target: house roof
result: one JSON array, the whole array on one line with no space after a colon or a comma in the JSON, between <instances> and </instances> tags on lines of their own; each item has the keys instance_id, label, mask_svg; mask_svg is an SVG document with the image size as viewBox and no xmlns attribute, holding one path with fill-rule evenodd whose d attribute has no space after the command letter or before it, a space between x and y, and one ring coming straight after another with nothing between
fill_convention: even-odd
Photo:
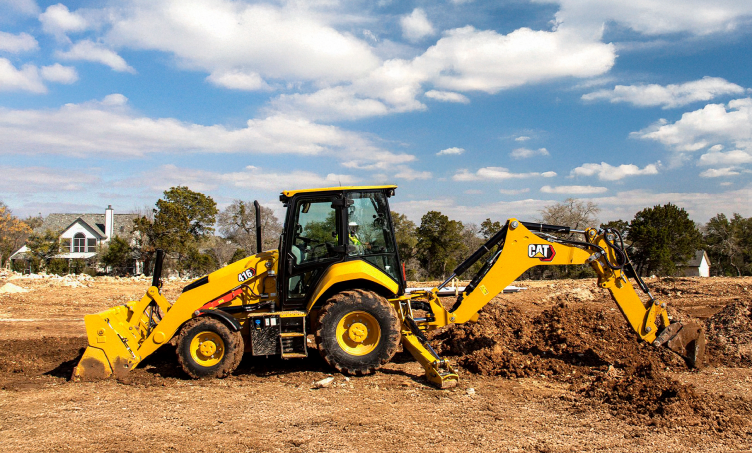
<instances>
[{"instance_id":1,"label":"house roof","mask_svg":"<svg viewBox=\"0 0 752 453\"><path fill-rule=\"evenodd\" d=\"M704 258L708 266L710 265L709 258L704 250L697 250L693 258L687 262L687 267L700 267L703 259Z\"/></svg>"},{"instance_id":2,"label":"house roof","mask_svg":"<svg viewBox=\"0 0 752 453\"><path fill-rule=\"evenodd\" d=\"M96 233L102 237L107 237L104 231L105 227L105 214L76 214L54 213L48 215L44 220L41 226L34 230L37 233L43 233L48 230L55 231L64 231L71 227L79 219L83 222ZM114 214L113 219L113 233L115 236L128 237L132 234L133 228L133 220L138 218L138 214Z\"/></svg>"}]
</instances>

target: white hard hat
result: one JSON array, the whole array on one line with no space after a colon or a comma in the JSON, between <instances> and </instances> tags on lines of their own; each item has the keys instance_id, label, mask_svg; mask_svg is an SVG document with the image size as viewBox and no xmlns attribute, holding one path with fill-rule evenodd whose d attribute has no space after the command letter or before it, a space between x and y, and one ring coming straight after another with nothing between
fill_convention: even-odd
<instances>
[{"instance_id":1,"label":"white hard hat","mask_svg":"<svg viewBox=\"0 0 752 453\"><path fill-rule=\"evenodd\" d=\"M359 225L356 222L352 221L350 221L348 226L351 227L356 227Z\"/></svg>"}]
</instances>

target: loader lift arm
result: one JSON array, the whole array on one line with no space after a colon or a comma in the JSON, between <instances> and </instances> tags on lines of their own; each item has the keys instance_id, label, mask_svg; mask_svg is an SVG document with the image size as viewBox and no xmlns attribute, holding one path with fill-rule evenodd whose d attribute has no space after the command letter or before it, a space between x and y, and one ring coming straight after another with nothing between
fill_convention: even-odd
<instances>
[{"instance_id":1,"label":"loader lift arm","mask_svg":"<svg viewBox=\"0 0 752 453\"><path fill-rule=\"evenodd\" d=\"M409 309L400 308L399 312L403 319L403 341L416 359L425 367L428 380L442 387L449 387L456 384L456 373L441 372L451 367L420 339L416 332L428 331L453 323L463 323L477 320L479 311L525 271L537 265L578 265L589 264L597 274L599 287L607 289L628 323L639 339L657 346L665 346L685 359L690 368L700 366L704 355L705 337L702 328L694 323L671 323L664 303L654 298L643 281L634 271L625 250L619 232L611 229L597 230L593 228L574 230L568 227L524 222L509 218L502 229L455 269L450 277L434 290L406 296L400 299L400 306L407 305ZM462 293L449 311L445 309L438 298L437 291L462 274L489 252L493 253ZM417 302L429 305L431 316L414 320L410 307ZM582 234L584 240L563 239L551 233ZM648 297L647 302L642 302L628 276Z\"/></svg>"}]
</instances>

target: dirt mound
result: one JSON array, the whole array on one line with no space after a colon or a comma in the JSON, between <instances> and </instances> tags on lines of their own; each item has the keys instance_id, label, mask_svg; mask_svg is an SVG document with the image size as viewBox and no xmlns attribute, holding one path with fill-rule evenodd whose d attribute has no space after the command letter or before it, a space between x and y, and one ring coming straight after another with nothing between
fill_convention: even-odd
<instances>
[{"instance_id":1,"label":"dirt mound","mask_svg":"<svg viewBox=\"0 0 752 453\"><path fill-rule=\"evenodd\" d=\"M752 366L752 304L750 300L737 299L722 310L711 317L706 322L706 326L708 345L708 352L712 363L721 363L732 366Z\"/></svg>"},{"instance_id":2,"label":"dirt mound","mask_svg":"<svg viewBox=\"0 0 752 453\"><path fill-rule=\"evenodd\" d=\"M70 376L74 367L87 344L87 339L83 337L46 337L39 339L17 340L0 340L0 350L4 351L0 356L0 389L12 389L21 383L24 387L30 380L41 376L51 378L58 378L67 380Z\"/></svg>"},{"instance_id":3,"label":"dirt mound","mask_svg":"<svg viewBox=\"0 0 752 453\"><path fill-rule=\"evenodd\" d=\"M29 290L25 288L23 288L12 283L7 283L1 287L0 288L0 294L13 294L29 292Z\"/></svg>"},{"instance_id":4,"label":"dirt mound","mask_svg":"<svg viewBox=\"0 0 752 453\"><path fill-rule=\"evenodd\" d=\"M534 316L527 316L519 310L497 303L487 306L477 323L455 326L434 336L437 349L448 355L455 355L457 363L467 370L478 374L512 377L546 376L558 381L572 384L572 389L586 399L576 404L605 404L619 418L661 425L668 421L691 425L704 424L721 430L742 422L722 415L726 404L696 393L693 387L675 381L661 371L668 369L682 370L687 368L682 360L668 351L639 342L619 312L601 308L581 307L572 308L565 301L561 303Z\"/></svg>"},{"instance_id":5,"label":"dirt mound","mask_svg":"<svg viewBox=\"0 0 752 453\"><path fill-rule=\"evenodd\" d=\"M659 371L660 367L655 361L641 360L639 364L629 366L620 372L609 372L598 376L579 391L583 395L596 400L608 406L618 418L628 418L661 426L669 419L673 421L681 420L683 425L698 425L709 417L714 412L708 399L698 396L692 386L679 383Z\"/></svg>"},{"instance_id":6,"label":"dirt mound","mask_svg":"<svg viewBox=\"0 0 752 453\"><path fill-rule=\"evenodd\" d=\"M622 368L633 362L635 357L646 356L675 367L684 367L683 361L662 351L637 342L635 334L631 332L618 312L596 308L571 308L565 301L533 317L527 316L518 309L496 303L488 305L483 311L478 323L458 325L434 335L436 347L441 353L457 356L457 363L472 372L484 375L496 375L506 377L523 377L540 375L555 376L559 379L566 380L579 375L605 371L611 365Z\"/></svg>"}]
</instances>

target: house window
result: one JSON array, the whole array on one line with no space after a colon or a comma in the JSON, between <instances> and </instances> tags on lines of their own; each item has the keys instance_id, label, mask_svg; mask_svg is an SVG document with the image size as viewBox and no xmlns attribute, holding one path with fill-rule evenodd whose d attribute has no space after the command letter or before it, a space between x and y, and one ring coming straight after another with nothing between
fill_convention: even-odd
<instances>
[{"instance_id":1,"label":"house window","mask_svg":"<svg viewBox=\"0 0 752 453\"><path fill-rule=\"evenodd\" d=\"M96 252L96 244L97 240L94 238L88 238L87 241L87 251L90 252Z\"/></svg>"},{"instance_id":2,"label":"house window","mask_svg":"<svg viewBox=\"0 0 752 453\"><path fill-rule=\"evenodd\" d=\"M82 233L77 233L73 239L73 246L72 253L81 253L86 252L86 236Z\"/></svg>"}]
</instances>

